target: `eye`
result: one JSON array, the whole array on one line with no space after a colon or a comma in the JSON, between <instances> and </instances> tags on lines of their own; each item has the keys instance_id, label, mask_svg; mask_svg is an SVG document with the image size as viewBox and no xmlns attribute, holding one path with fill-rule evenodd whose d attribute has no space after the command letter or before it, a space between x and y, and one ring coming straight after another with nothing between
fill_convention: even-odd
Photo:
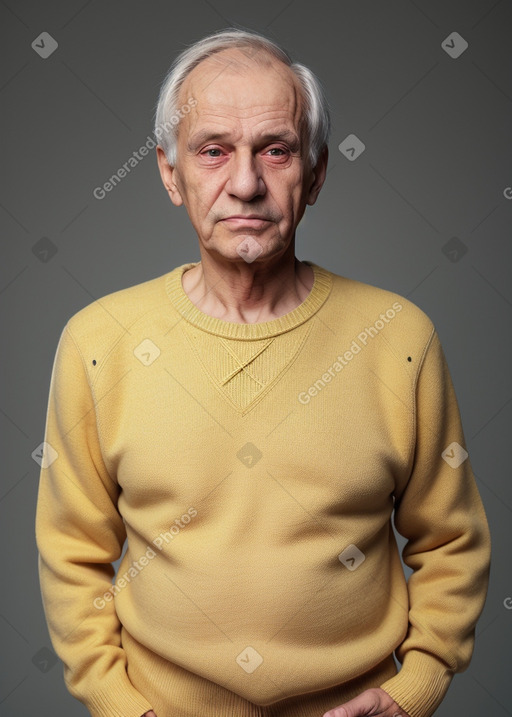
<instances>
[{"instance_id":1,"label":"eye","mask_svg":"<svg viewBox=\"0 0 512 717\"><path fill-rule=\"evenodd\" d=\"M210 148L205 150L200 154L204 154L211 157L219 157L220 155L221 150L218 148ZM214 152L213 153L217 152L219 154L208 154L210 153Z\"/></svg>"},{"instance_id":2,"label":"eye","mask_svg":"<svg viewBox=\"0 0 512 717\"><path fill-rule=\"evenodd\" d=\"M282 148L278 147L274 147L269 150L269 152L276 153L274 152L279 152L283 154L285 154L285 150ZM282 156L280 155L275 155L275 154L272 156Z\"/></svg>"}]
</instances>

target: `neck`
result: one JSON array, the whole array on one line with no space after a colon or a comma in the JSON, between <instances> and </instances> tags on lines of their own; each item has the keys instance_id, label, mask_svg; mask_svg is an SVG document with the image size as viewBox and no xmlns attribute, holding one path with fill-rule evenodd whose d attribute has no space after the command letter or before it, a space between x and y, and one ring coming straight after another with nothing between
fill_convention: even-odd
<instances>
[{"instance_id":1,"label":"neck","mask_svg":"<svg viewBox=\"0 0 512 717\"><path fill-rule=\"evenodd\" d=\"M292 245L290 251L276 258L271 258L265 261L248 263L243 260L233 261L223 257L219 260L206 252L201 251L201 262L195 267L185 272L182 278L183 289L192 302L202 312L225 321L236 323L258 323L272 320L292 311L306 299L314 283L314 273L312 268L296 259Z\"/></svg>"}]
</instances>

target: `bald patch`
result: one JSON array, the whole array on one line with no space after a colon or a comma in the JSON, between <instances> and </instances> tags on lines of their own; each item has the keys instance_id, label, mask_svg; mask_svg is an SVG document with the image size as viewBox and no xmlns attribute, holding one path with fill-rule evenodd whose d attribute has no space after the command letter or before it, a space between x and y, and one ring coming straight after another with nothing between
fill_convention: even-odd
<instances>
[{"instance_id":1,"label":"bald patch","mask_svg":"<svg viewBox=\"0 0 512 717\"><path fill-rule=\"evenodd\" d=\"M256 65L267 67L278 62L286 67L285 65L267 51L259 48L255 50L249 47L244 50L244 48L237 48L225 49L214 53L198 64L207 63L216 64L223 68L231 68L235 71L243 72L251 69Z\"/></svg>"},{"instance_id":2,"label":"bald patch","mask_svg":"<svg viewBox=\"0 0 512 717\"><path fill-rule=\"evenodd\" d=\"M212 74L205 83L199 82L200 90L204 89L224 72L231 72L235 74L243 75L253 70L257 67L264 67L278 74L283 81L295 88L297 97L302 107L303 103L302 88L297 77L287 65L273 56L267 51L263 49L254 50L248 46L246 53L242 48L230 48L215 53L201 61L187 76L184 81L179 95L180 99L190 96L190 85L206 74Z\"/></svg>"}]
</instances>

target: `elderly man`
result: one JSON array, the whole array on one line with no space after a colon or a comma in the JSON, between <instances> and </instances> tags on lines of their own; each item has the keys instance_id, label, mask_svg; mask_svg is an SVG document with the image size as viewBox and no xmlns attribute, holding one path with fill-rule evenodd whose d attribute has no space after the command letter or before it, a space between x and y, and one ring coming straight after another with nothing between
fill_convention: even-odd
<instances>
[{"instance_id":1,"label":"elderly man","mask_svg":"<svg viewBox=\"0 0 512 717\"><path fill-rule=\"evenodd\" d=\"M488 526L466 451L456 398L437 333L428 317L411 302L393 293L337 275L311 261L295 258L295 232L307 205L315 203L326 176L329 114L318 80L273 43L257 34L226 30L194 44L177 59L162 88L156 117L157 155L162 180L174 205L184 205L199 239L201 261L180 266L159 277L101 298L71 317L60 338L51 381L37 517L41 585L51 638L64 664L67 687L97 717L355 717L362 715L429 717L442 701L454 673L467 668L487 587L490 547ZM392 514L398 531L406 538L403 559L413 572L406 583L391 523ZM115 577L113 564L127 548Z\"/></svg>"}]
</instances>

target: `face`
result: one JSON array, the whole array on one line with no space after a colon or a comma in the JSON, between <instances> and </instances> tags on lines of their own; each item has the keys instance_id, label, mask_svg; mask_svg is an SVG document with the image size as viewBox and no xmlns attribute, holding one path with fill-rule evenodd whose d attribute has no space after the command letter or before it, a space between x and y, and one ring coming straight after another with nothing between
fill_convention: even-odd
<instances>
[{"instance_id":1,"label":"face","mask_svg":"<svg viewBox=\"0 0 512 717\"><path fill-rule=\"evenodd\" d=\"M202 250L233 261L244 261L237 249L248 237L252 246L259 246L256 262L284 253L294 241L295 231L307 204L314 204L325 178L327 159L326 150L316 168L309 168L307 145L301 124L301 96L295 76L284 64L270 59L264 65L249 59L238 50L225 50L203 61L189 74L181 89L180 97L194 97L198 103L180 122L178 133L178 159L175 167L170 167L161 148L157 148L161 176L173 203L178 206L184 204L198 236Z\"/></svg>"}]
</instances>

